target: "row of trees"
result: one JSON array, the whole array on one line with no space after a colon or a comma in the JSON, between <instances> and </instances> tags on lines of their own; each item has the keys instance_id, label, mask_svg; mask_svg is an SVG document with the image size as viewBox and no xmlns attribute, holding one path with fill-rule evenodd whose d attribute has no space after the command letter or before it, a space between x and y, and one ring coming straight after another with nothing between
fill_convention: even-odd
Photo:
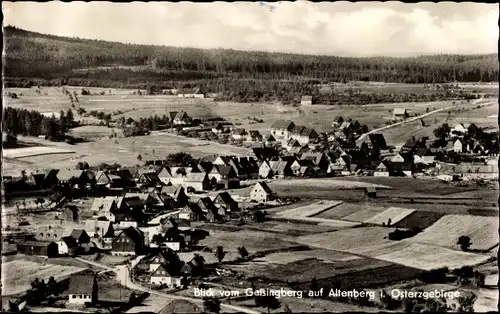
<instances>
[{"instance_id":1,"label":"row of trees","mask_svg":"<svg viewBox=\"0 0 500 314\"><path fill-rule=\"evenodd\" d=\"M65 113L62 109L58 118L53 114L49 117L44 115L39 112L34 110L20 109L9 107L7 107L4 112L4 132L7 134L14 135L35 136L44 135L51 140L57 140L62 138L69 128L75 125L73 113L70 109Z\"/></svg>"}]
</instances>

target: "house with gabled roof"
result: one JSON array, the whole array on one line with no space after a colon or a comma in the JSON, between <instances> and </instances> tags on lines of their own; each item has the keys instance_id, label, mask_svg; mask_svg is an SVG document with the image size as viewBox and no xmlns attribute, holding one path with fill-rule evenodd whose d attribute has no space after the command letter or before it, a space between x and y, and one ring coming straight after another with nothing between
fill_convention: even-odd
<instances>
[{"instance_id":1,"label":"house with gabled roof","mask_svg":"<svg viewBox=\"0 0 500 314\"><path fill-rule=\"evenodd\" d=\"M288 120L276 120L271 127L271 134L274 138L279 139L288 138L295 125L292 121Z\"/></svg>"},{"instance_id":2,"label":"house with gabled roof","mask_svg":"<svg viewBox=\"0 0 500 314\"><path fill-rule=\"evenodd\" d=\"M120 232L113 240L111 254L114 255L120 255L124 256L131 255L139 255L144 252L145 244L145 240L144 233L136 227L128 227Z\"/></svg>"},{"instance_id":3,"label":"house with gabled roof","mask_svg":"<svg viewBox=\"0 0 500 314\"><path fill-rule=\"evenodd\" d=\"M89 181L89 177L86 175L85 171L81 170L62 169L57 173L57 177L59 185L71 186L72 187L78 186L80 188L84 188Z\"/></svg>"},{"instance_id":4,"label":"house with gabled roof","mask_svg":"<svg viewBox=\"0 0 500 314\"><path fill-rule=\"evenodd\" d=\"M156 269L162 265L170 263L169 251L168 250L170 249L164 249L156 254L151 260L149 263L149 271L153 273Z\"/></svg>"},{"instance_id":5,"label":"house with gabled roof","mask_svg":"<svg viewBox=\"0 0 500 314\"><path fill-rule=\"evenodd\" d=\"M269 135L265 136L263 140L265 145L273 146L277 144L278 142L275 137L271 134L267 134Z\"/></svg>"},{"instance_id":6,"label":"house with gabled roof","mask_svg":"<svg viewBox=\"0 0 500 314\"><path fill-rule=\"evenodd\" d=\"M267 184L266 182L262 181L260 181L255 184L250 193L250 199L257 202L265 202L274 200L278 197L276 195Z\"/></svg>"},{"instance_id":7,"label":"house with gabled roof","mask_svg":"<svg viewBox=\"0 0 500 314\"><path fill-rule=\"evenodd\" d=\"M305 106L311 105L313 104L312 97L312 96L305 95L301 97L301 105L307 105Z\"/></svg>"},{"instance_id":8,"label":"house with gabled roof","mask_svg":"<svg viewBox=\"0 0 500 314\"><path fill-rule=\"evenodd\" d=\"M158 173L158 177L160 180L164 185L168 185L172 184L171 181L174 176L173 176L168 167L163 167L163 168L159 174Z\"/></svg>"},{"instance_id":9,"label":"house with gabled roof","mask_svg":"<svg viewBox=\"0 0 500 314\"><path fill-rule=\"evenodd\" d=\"M97 242L98 245L105 249L111 248L111 245L114 238L114 230L112 221L107 221L95 219L89 219L91 220L86 220L84 229L90 237L92 242Z\"/></svg>"},{"instance_id":10,"label":"house with gabled roof","mask_svg":"<svg viewBox=\"0 0 500 314\"><path fill-rule=\"evenodd\" d=\"M183 219L191 221L201 221L205 220L205 216L201 208L196 203L188 202L180 211L178 215L178 219Z\"/></svg>"},{"instance_id":11,"label":"house with gabled roof","mask_svg":"<svg viewBox=\"0 0 500 314\"><path fill-rule=\"evenodd\" d=\"M199 199L197 203L198 207L202 210L204 214L208 213L211 210L216 208L215 205L210 197L203 197Z\"/></svg>"},{"instance_id":12,"label":"house with gabled roof","mask_svg":"<svg viewBox=\"0 0 500 314\"><path fill-rule=\"evenodd\" d=\"M188 123L190 119L190 118L186 112L184 111L180 111L178 112L172 112L171 116L173 124L176 125L184 125ZM172 117L173 115L173 119Z\"/></svg>"},{"instance_id":13,"label":"house with gabled roof","mask_svg":"<svg viewBox=\"0 0 500 314\"><path fill-rule=\"evenodd\" d=\"M244 139L247 135L248 134L246 130L243 128L235 128L232 132L231 137L235 140L239 140Z\"/></svg>"},{"instance_id":14,"label":"house with gabled roof","mask_svg":"<svg viewBox=\"0 0 500 314\"><path fill-rule=\"evenodd\" d=\"M424 164L428 165L434 163L435 155L429 148L425 147L420 147L415 151L414 158L414 163L417 164Z\"/></svg>"},{"instance_id":15,"label":"house with gabled roof","mask_svg":"<svg viewBox=\"0 0 500 314\"><path fill-rule=\"evenodd\" d=\"M259 178L267 179L268 178L272 178L273 174L272 168L271 167L270 162L269 162L265 160L265 161L262 162L260 167L259 168Z\"/></svg>"},{"instance_id":16,"label":"house with gabled roof","mask_svg":"<svg viewBox=\"0 0 500 314\"><path fill-rule=\"evenodd\" d=\"M33 182L35 186L36 187L41 189L45 188L49 188L55 186L58 182L57 177L58 169L34 169L36 170L27 171L25 172L30 174L28 180Z\"/></svg>"},{"instance_id":17,"label":"house with gabled roof","mask_svg":"<svg viewBox=\"0 0 500 314\"><path fill-rule=\"evenodd\" d=\"M184 185L189 192L188 188L192 188L196 191L200 191L209 190L211 186L210 185L210 181L208 177L207 173L190 173L186 175L186 177Z\"/></svg>"},{"instance_id":18,"label":"house with gabled roof","mask_svg":"<svg viewBox=\"0 0 500 314\"><path fill-rule=\"evenodd\" d=\"M296 140L302 145L308 144L313 141L318 139L319 137L318 133L313 129L312 128L308 128L302 125L295 125L291 132L290 133L289 137Z\"/></svg>"},{"instance_id":19,"label":"house with gabled roof","mask_svg":"<svg viewBox=\"0 0 500 314\"><path fill-rule=\"evenodd\" d=\"M97 275L88 273L82 274L80 273L71 275L69 279L68 298L68 303L77 305L92 304L96 303L98 299L98 288Z\"/></svg>"},{"instance_id":20,"label":"house with gabled roof","mask_svg":"<svg viewBox=\"0 0 500 314\"><path fill-rule=\"evenodd\" d=\"M238 202L235 201L228 192L221 192L215 197L213 201L216 206L220 207L224 207L231 212L235 212L239 210L238 206Z\"/></svg>"},{"instance_id":21,"label":"house with gabled roof","mask_svg":"<svg viewBox=\"0 0 500 314\"><path fill-rule=\"evenodd\" d=\"M380 176L387 177L390 175L389 166L389 162L387 161L382 161L376 168L374 172L374 176Z\"/></svg>"},{"instance_id":22,"label":"house with gabled roof","mask_svg":"<svg viewBox=\"0 0 500 314\"><path fill-rule=\"evenodd\" d=\"M365 144L368 149L378 151L382 150L387 149L387 145L384 137L383 134L379 133L374 133L372 134L368 134L363 140L361 145Z\"/></svg>"}]
</instances>

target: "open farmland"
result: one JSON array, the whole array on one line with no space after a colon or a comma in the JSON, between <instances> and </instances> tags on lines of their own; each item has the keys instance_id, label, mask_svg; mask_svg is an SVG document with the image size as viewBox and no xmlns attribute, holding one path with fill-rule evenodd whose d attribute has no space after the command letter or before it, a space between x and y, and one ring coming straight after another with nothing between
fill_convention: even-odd
<instances>
[{"instance_id":1,"label":"open farmland","mask_svg":"<svg viewBox=\"0 0 500 314\"><path fill-rule=\"evenodd\" d=\"M498 217L489 217L466 215L446 215L429 227L423 232L411 239L416 242L427 243L458 249L457 241L460 236L469 236L472 243L470 249L475 250L488 250L499 244L498 231Z\"/></svg>"},{"instance_id":2,"label":"open farmland","mask_svg":"<svg viewBox=\"0 0 500 314\"><path fill-rule=\"evenodd\" d=\"M396 223L398 222L407 216L414 212L414 210L412 209L393 207L391 207L371 218L364 221L365 223L376 224L389 224L389 220L391 223Z\"/></svg>"},{"instance_id":3,"label":"open farmland","mask_svg":"<svg viewBox=\"0 0 500 314\"><path fill-rule=\"evenodd\" d=\"M26 139L39 144L50 145L50 149L67 151L72 150L74 154L36 156L28 157L19 157L12 163L7 162L5 166L9 170L13 169L38 168L52 167L55 163L60 168L68 167L73 168L80 161L85 161L92 165L97 165L101 163L117 163L125 166L139 164L137 157L139 153L145 159L153 159L157 156L163 156L181 151L192 154L195 157L203 157L210 154L223 153L238 155L243 155L249 152L247 149L195 139L182 137L170 134L157 132L147 136L123 138L117 139L104 139L96 141L71 145L64 143L53 143L37 138L26 138Z\"/></svg>"},{"instance_id":4,"label":"open farmland","mask_svg":"<svg viewBox=\"0 0 500 314\"><path fill-rule=\"evenodd\" d=\"M491 259L490 256L471 253L461 252L433 245L415 243L394 252L377 256L375 258L425 270L438 269L436 268L447 267L451 269L458 268L465 266L473 266L487 261Z\"/></svg>"},{"instance_id":5,"label":"open farmland","mask_svg":"<svg viewBox=\"0 0 500 314\"><path fill-rule=\"evenodd\" d=\"M424 229L430 226L442 217L443 217L443 214L429 211L417 211L412 212L412 213L393 225L394 227L401 228L409 229L416 228Z\"/></svg>"},{"instance_id":6,"label":"open farmland","mask_svg":"<svg viewBox=\"0 0 500 314\"><path fill-rule=\"evenodd\" d=\"M2 265L2 295L11 295L18 294L30 288L30 284L36 278L43 279L46 281L53 276L56 280L84 270L84 268L51 264L44 264L26 260L16 259L15 261L3 262Z\"/></svg>"},{"instance_id":7,"label":"open farmland","mask_svg":"<svg viewBox=\"0 0 500 314\"><path fill-rule=\"evenodd\" d=\"M269 254L264 257L255 259L252 261L255 263L282 264L290 263L306 259L314 258L326 263L330 263L338 261L349 261L357 259L362 259L363 257L358 256L343 252L330 250L316 249L309 250L301 251L285 252L273 253Z\"/></svg>"},{"instance_id":8,"label":"open farmland","mask_svg":"<svg viewBox=\"0 0 500 314\"><path fill-rule=\"evenodd\" d=\"M282 211L277 214L278 217L292 218L303 217L310 217L333 208L343 203L342 202L328 201L319 201L313 204Z\"/></svg>"},{"instance_id":9,"label":"open farmland","mask_svg":"<svg viewBox=\"0 0 500 314\"><path fill-rule=\"evenodd\" d=\"M349 215L342 217L343 220L356 221L363 222L367 220L369 220L385 211L386 210L384 207L380 207L363 204L359 204L361 205L357 208L363 208L360 210L356 211Z\"/></svg>"}]
</instances>

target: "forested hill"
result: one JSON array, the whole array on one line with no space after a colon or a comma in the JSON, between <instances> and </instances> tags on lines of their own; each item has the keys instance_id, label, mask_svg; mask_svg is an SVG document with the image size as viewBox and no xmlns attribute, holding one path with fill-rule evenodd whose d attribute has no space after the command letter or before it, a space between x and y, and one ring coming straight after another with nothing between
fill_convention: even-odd
<instances>
[{"instance_id":1,"label":"forested hill","mask_svg":"<svg viewBox=\"0 0 500 314\"><path fill-rule=\"evenodd\" d=\"M135 87L147 83L164 84L168 82L190 82L217 78L222 79L267 79L280 80L313 79L320 82L375 81L405 83L440 83L456 81L479 82L487 82L498 81L498 55L441 55L400 58L379 57L375 58L348 58L342 57L218 49L200 49L128 44L95 40L62 37L41 34L7 26L4 31L6 59L4 74L9 85L32 81L37 84L61 80L79 85Z\"/></svg>"}]
</instances>

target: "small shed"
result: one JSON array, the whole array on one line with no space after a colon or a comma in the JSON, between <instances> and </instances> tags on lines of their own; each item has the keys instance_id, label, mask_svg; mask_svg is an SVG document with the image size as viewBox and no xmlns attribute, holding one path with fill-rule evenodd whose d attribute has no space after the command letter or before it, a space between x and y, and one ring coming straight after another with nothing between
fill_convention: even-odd
<instances>
[{"instance_id":1,"label":"small shed","mask_svg":"<svg viewBox=\"0 0 500 314\"><path fill-rule=\"evenodd\" d=\"M376 188L374 187L365 187L365 196L369 198L376 198Z\"/></svg>"}]
</instances>

